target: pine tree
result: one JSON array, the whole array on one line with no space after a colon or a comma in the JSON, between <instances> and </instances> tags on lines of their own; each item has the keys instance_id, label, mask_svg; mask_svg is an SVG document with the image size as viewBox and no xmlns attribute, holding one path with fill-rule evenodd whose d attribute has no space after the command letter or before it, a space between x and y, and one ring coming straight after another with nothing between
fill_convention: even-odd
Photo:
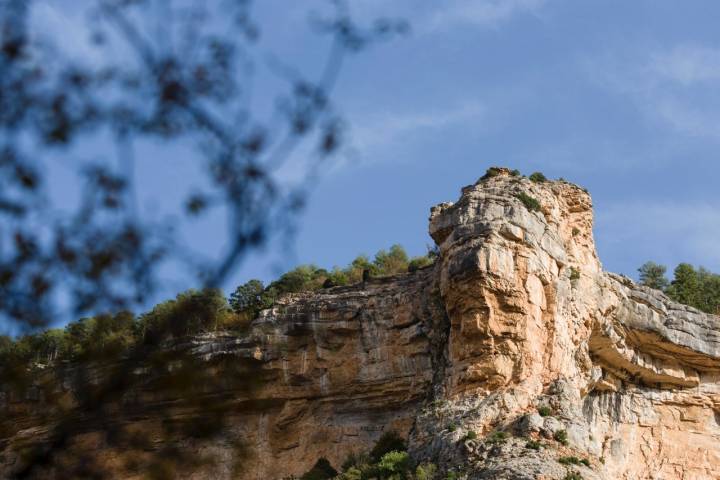
<instances>
[{"instance_id":1,"label":"pine tree","mask_svg":"<svg viewBox=\"0 0 720 480\"><path fill-rule=\"evenodd\" d=\"M720 314L720 275L715 274L704 268L700 267L698 270L699 288L699 296L696 307L703 311L714 314Z\"/></svg>"},{"instance_id":2,"label":"pine tree","mask_svg":"<svg viewBox=\"0 0 720 480\"><path fill-rule=\"evenodd\" d=\"M655 289L663 291L668 287L669 282L665 275L667 268L664 266L651 261L648 261L638 269L640 282L643 285Z\"/></svg>"},{"instance_id":3,"label":"pine tree","mask_svg":"<svg viewBox=\"0 0 720 480\"><path fill-rule=\"evenodd\" d=\"M698 307L700 298L700 283L698 273L691 264L684 263L680 263L674 271L674 278L671 284L667 289L666 292L673 300L686 305Z\"/></svg>"}]
</instances>

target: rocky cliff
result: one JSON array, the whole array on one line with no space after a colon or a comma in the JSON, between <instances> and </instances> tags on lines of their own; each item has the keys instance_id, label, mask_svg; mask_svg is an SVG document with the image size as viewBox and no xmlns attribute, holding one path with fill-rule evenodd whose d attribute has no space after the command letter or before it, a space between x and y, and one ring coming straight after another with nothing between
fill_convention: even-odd
<instances>
[{"instance_id":1,"label":"rocky cliff","mask_svg":"<svg viewBox=\"0 0 720 480\"><path fill-rule=\"evenodd\" d=\"M457 203L443 203L431 209L430 232L441 253L434 265L406 275L368 280L363 284L286 297L254 321L247 335L209 335L195 338L186 348L205 363L219 357L255 362L265 381L250 393L223 386L223 400L228 404L222 433L190 442L193 449L214 460L201 467L173 472L176 478L278 479L304 473L322 456L338 468L348 453L368 450L384 431L395 430L407 437L412 457L439 464L443 477L451 471L471 479L562 479L573 472L586 479L720 479L720 318L669 301L663 294L602 270L594 245L592 201L585 190L564 181L535 182L498 168L494 175L464 188ZM1 398L0 407L21 425L2 440L1 471L8 476L23 469L23 439L43 435L42 396L30 399ZM94 422L63 445L64 450L78 449L107 465L114 478L142 478L144 473L125 464L103 436L104 427ZM145 393L140 414L123 414L123 423L152 432L160 411L181 417L168 400ZM67 478L57 465L41 468L38 478ZM234 461L234 438L248 447L239 469ZM207 392L206 406L218 401L218 392ZM160 449L159 440L144 447L148 451Z\"/></svg>"}]
</instances>

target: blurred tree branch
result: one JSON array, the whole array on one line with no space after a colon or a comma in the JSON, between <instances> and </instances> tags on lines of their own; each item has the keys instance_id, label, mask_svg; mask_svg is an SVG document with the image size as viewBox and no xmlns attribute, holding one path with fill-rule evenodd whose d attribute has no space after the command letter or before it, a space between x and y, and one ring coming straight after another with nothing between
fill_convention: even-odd
<instances>
[{"instance_id":1,"label":"blurred tree branch","mask_svg":"<svg viewBox=\"0 0 720 480\"><path fill-rule=\"evenodd\" d=\"M26 0L0 0L0 271L0 319L21 329L43 326L56 319L65 308L74 316L101 310L117 310L145 304L157 289L158 273L164 262L181 260L193 268L200 286L219 287L253 249L276 237L291 236L312 184L341 148L345 123L330 97L345 57L377 41L405 31L404 22L381 20L366 28L355 24L344 2L329 2L332 14L314 16L310 23L318 34L327 36L331 48L316 79L307 77L281 59L260 63L262 25L254 20L251 0L86 0L89 43L97 58L76 60L57 49L63 38L41 38L31 20L34 2ZM228 214L228 249L218 258L199 257L177 238L168 221L145 218L137 208L136 163L156 161L138 156L134 144L150 139L190 149L193 161L201 163L208 178L199 180L180 206L186 224L217 209ZM252 109L253 79L262 68L284 81L287 88L276 97L275 113L268 122ZM55 168L75 169L81 191L77 206L59 208L49 190ZM91 163L78 160L86 144L103 135L114 137L120 162L103 159ZM291 162L300 145L312 146L312 157L303 159L301 180L291 186L278 180L276 172ZM63 155L76 161L57 161Z\"/></svg>"}]
</instances>

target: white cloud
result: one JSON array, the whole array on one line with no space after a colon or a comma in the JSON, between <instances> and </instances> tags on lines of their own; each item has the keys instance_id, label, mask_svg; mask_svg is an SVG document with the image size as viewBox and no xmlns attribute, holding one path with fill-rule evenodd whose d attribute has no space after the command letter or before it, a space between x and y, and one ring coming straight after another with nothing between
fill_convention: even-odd
<instances>
[{"instance_id":1,"label":"white cloud","mask_svg":"<svg viewBox=\"0 0 720 480\"><path fill-rule=\"evenodd\" d=\"M630 247L642 252L644 259L683 261L704 265L716 270L720 267L720 242L716 242L720 234L720 206L709 203L695 202L680 203L676 202L643 202L638 201L612 204L597 209L597 225L598 239L608 245L609 249L626 251Z\"/></svg>"},{"instance_id":2,"label":"white cloud","mask_svg":"<svg viewBox=\"0 0 720 480\"><path fill-rule=\"evenodd\" d=\"M662 124L684 135L706 137L720 141L720 50L698 45L679 45L669 49L655 50L627 49L622 57L616 54L604 54L585 62L586 71L591 78L607 89L626 96L631 99L635 106L652 121Z\"/></svg>"},{"instance_id":3,"label":"white cloud","mask_svg":"<svg viewBox=\"0 0 720 480\"><path fill-rule=\"evenodd\" d=\"M720 50L699 46L682 45L676 47L669 51L657 53L651 56L649 64L650 70L660 77L670 81L679 83L686 86L701 82L720 80Z\"/></svg>"},{"instance_id":4,"label":"white cloud","mask_svg":"<svg viewBox=\"0 0 720 480\"><path fill-rule=\"evenodd\" d=\"M486 129L485 119L487 108L479 102L474 101L444 109L410 112L387 112L380 114L352 115L353 120L348 131L349 136L343 141L344 153L335 157L332 163L324 164L323 175L335 173L350 165L356 164L358 160L370 163L383 161L395 153L395 148L416 148L424 140L436 134L451 130L456 131L463 126L469 127L475 131ZM316 158L316 144L309 138L304 140L277 172L274 178L281 182L291 184L303 180L308 168Z\"/></svg>"},{"instance_id":5,"label":"white cloud","mask_svg":"<svg viewBox=\"0 0 720 480\"><path fill-rule=\"evenodd\" d=\"M434 10L420 25L420 30L431 32L445 31L459 26L492 27L518 14L536 14L545 4L546 0L459 0L451 2L442 2L440 7Z\"/></svg>"},{"instance_id":6,"label":"white cloud","mask_svg":"<svg viewBox=\"0 0 720 480\"><path fill-rule=\"evenodd\" d=\"M442 110L418 112L396 113L388 113L368 116L364 118L357 118L351 131L352 146L364 152L406 139L410 136L422 137L434 132L468 122L472 122L474 126L479 126L486 113L486 108L478 102L471 102Z\"/></svg>"},{"instance_id":7,"label":"white cloud","mask_svg":"<svg viewBox=\"0 0 720 480\"><path fill-rule=\"evenodd\" d=\"M537 15L547 2L547 0L434 0L394 0L390 2L386 0L359 0L351 4L352 15L358 20L365 21L380 17L396 17L405 19L409 22L415 34L425 34L442 33L455 28L460 27L493 28L517 15Z\"/></svg>"}]
</instances>

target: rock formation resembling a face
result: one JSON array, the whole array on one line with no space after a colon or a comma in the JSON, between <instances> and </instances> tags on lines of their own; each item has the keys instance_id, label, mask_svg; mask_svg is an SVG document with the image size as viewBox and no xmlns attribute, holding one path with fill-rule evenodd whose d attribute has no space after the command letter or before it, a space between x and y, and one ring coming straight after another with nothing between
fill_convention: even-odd
<instances>
[{"instance_id":1,"label":"rock formation resembling a face","mask_svg":"<svg viewBox=\"0 0 720 480\"><path fill-rule=\"evenodd\" d=\"M462 198L455 204L442 204L431 211L430 230L441 251L441 287L451 324L450 346L453 372L448 380L451 391L490 391L519 383L537 392L555 376L569 375L575 367L562 364L566 361L557 354L587 340L589 332L583 325L566 325L556 317L571 314L567 294L572 290L573 272L583 272L584 277L597 274L599 267L592 242L592 217L590 197L575 185L560 183L537 184L527 179L512 176L508 170L500 169L497 175L464 189ZM529 210L517 196L528 193L540 203L537 211Z\"/></svg>"}]
</instances>

